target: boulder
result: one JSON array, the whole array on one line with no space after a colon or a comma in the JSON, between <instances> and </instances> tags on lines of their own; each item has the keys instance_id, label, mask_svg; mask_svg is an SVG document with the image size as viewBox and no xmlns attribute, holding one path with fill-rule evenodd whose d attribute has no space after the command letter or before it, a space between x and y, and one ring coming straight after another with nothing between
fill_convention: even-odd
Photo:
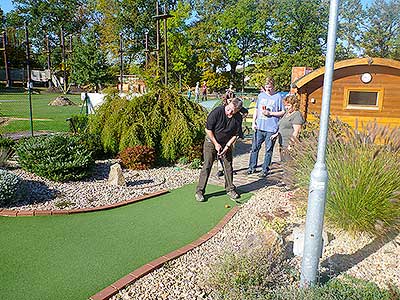
<instances>
[{"instance_id":1,"label":"boulder","mask_svg":"<svg viewBox=\"0 0 400 300\"><path fill-rule=\"evenodd\" d=\"M53 106L71 106L76 104L70 100L70 99L65 96L58 96L58 97L49 103L48 105Z\"/></svg>"},{"instance_id":2,"label":"boulder","mask_svg":"<svg viewBox=\"0 0 400 300\"><path fill-rule=\"evenodd\" d=\"M121 165L118 163L115 164L111 166L109 175L108 179L108 183L112 185L122 186L126 186L125 178L124 177L122 171Z\"/></svg>"}]
</instances>

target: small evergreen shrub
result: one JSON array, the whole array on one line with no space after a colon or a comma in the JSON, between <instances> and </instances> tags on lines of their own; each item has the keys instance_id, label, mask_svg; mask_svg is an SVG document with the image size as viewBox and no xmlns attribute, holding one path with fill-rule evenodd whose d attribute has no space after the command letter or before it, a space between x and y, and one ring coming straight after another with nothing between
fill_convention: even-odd
<instances>
[{"instance_id":1,"label":"small evergreen shrub","mask_svg":"<svg viewBox=\"0 0 400 300\"><path fill-rule=\"evenodd\" d=\"M85 132L88 124L88 119L89 119L88 115L84 114L75 114L77 115L72 115L69 119L69 128L70 132L77 133L81 133Z\"/></svg>"},{"instance_id":2,"label":"small evergreen shrub","mask_svg":"<svg viewBox=\"0 0 400 300\"><path fill-rule=\"evenodd\" d=\"M133 169L143 170L152 167L155 161L155 151L153 148L145 146L134 146L136 147L127 148L119 153L118 157L121 159L122 166L126 168Z\"/></svg>"},{"instance_id":3,"label":"small evergreen shrub","mask_svg":"<svg viewBox=\"0 0 400 300\"><path fill-rule=\"evenodd\" d=\"M188 157L189 161L192 161L196 159L202 160L203 150L203 146L201 145L194 145L190 147L188 151Z\"/></svg>"},{"instance_id":4,"label":"small evergreen shrub","mask_svg":"<svg viewBox=\"0 0 400 300\"><path fill-rule=\"evenodd\" d=\"M20 166L25 170L45 178L56 181L60 181L79 180L89 175L94 164L94 160L91 153L80 140L79 137L67 135L55 135L53 136L43 136L30 138L21 140L17 146L17 153Z\"/></svg>"},{"instance_id":5,"label":"small evergreen shrub","mask_svg":"<svg viewBox=\"0 0 400 300\"><path fill-rule=\"evenodd\" d=\"M200 169L202 165L202 163L200 159L196 158L190 163L189 168L192 169Z\"/></svg>"},{"instance_id":6,"label":"small evergreen shrub","mask_svg":"<svg viewBox=\"0 0 400 300\"><path fill-rule=\"evenodd\" d=\"M5 138L0 136L0 148L2 147L13 148L16 143L13 139L9 138Z\"/></svg>"},{"instance_id":7,"label":"small evergreen shrub","mask_svg":"<svg viewBox=\"0 0 400 300\"><path fill-rule=\"evenodd\" d=\"M12 173L5 170L0 169L0 206L4 207L9 205L12 203L17 201L24 196L24 185L22 180L16 175Z\"/></svg>"},{"instance_id":8,"label":"small evergreen shrub","mask_svg":"<svg viewBox=\"0 0 400 300\"><path fill-rule=\"evenodd\" d=\"M104 151L103 147L102 146L101 141L99 136L95 134L86 132L82 132L84 133L79 133L77 136L82 144L84 145L86 149L92 153L92 157L95 159L103 159L108 156L107 155Z\"/></svg>"},{"instance_id":9,"label":"small evergreen shrub","mask_svg":"<svg viewBox=\"0 0 400 300\"><path fill-rule=\"evenodd\" d=\"M400 220L400 129L391 129L372 124L365 127L360 131L344 128L341 135L330 134L327 147L326 162L329 177L326 211L326 220L331 225L354 234L361 232L365 232L377 235L383 234L389 230L398 228ZM316 136L311 136L302 141L300 146L295 148L292 152L293 160L284 165L285 172L294 181L289 184L294 183L301 188L308 189L310 174L316 162L317 145L318 141Z\"/></svg>"},{"instance_id":10,"label":"small evergreen shrub","mask_svg":"<svg viewBox=\"0 0 400 300\"><path fill-rule=\"evenodd\" d=\"M13 155L14 151L14 149L15 141L9 138L6 138L0 137L0 167L1 167L5 166L8 159Z\"/></svg>"},{"instance_id":11,"label":"small evergreen shrub","mask_svg":"<svg viewBox=\"0 0 400 300\"><path fill-rule=\"evenodd\" d=\"M188 164L189 162L189 161L188 157L184 156L182 157L180 157L178 161L179 164L184 165Z\"/></svg>"}]
</instances>

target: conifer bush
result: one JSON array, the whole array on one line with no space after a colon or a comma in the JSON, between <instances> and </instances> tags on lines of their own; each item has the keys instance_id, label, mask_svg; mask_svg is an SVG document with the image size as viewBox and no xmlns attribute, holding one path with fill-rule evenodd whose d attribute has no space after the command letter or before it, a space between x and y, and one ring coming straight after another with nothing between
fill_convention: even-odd
<instances>
[{"instance_id":1,"label":"conifer bush","mask_svg":"<svg viewBox=\"0 0 400 300\"><path fill-rule=\"evenodd\" d=\"M148 169L154 165L155 159L155 151L153 148L145 146L136 146L127 148L120 152L118 156L121 160L122 166L126 168L133 169L141 170Z\"/></svg>"},{"instance_id":2,"label":"conifer bush","mask_svg":"<svg viewBox=\"0 0 400 300\"><path fill-rule=\"evenodd\" d=\"M56 181L60 181L79 180L89 175L94 163L92 156L92 152L88 150L78 136L62 135L56 135L52 136L42 136L24 139L19 142L16 149L20 166L25 170L45 178Z\"/></svg>"},{"instance_id":3,"label":"conifer bush","mask_svg":"<svg viewBox=\"0 0 400 300\"><path fill-rule=\"evenodd\" d=\"M195 145L201 144L205 134L204 129L207 113L201 106L181 96L178 92L164 88L157 88L142 96L134 97L130 100L120 97L115 93L109 93L104 103L97 111L95 118L89 120L89 131L99 135L105 152L115 155L126 148L141 145L150 147L155 149L158 162L172 162L184 155Z\"/></svg>"},{"instance_id":4,"label":"conifer bush","mask_svg":"<svg viewBox=\"0 0 400 300\"><path fill-rule=\"evenodd\" d=\"M24 196L25 191L23 182L21 178L14 174L8 171L0 169L0 206L4 207L9 205L12 203L17 201Z\"/></svg>"},{"instance_id":5,"label":"conifer bush","mask_svg":"<svg viewBox=\"0 0 400 300\"><path fill-rule=\"evenodd\" d=\"M0 167L5 166L7 162L7 161L13 154L14 153L14 149L15 141L9 138L4 138L0 136Z\"/></svg>"},{"instance_id":6,"label":"conifer bush","mask_svg":"<svg viewBox=\"0 0 400 300\"><path fill-rule=\"evenodd\" d=\"M325 220L335 227L353 233L365 232L376 235L384 234L388 230L399 228L400 222L400 128L391 129L373 124L369 124L359 131L343 127L342 135L330 134L327 147L326 162L329 177ZM310 174L316 161L317 141L316 135L302 140L301 145L295 146L292 152L293 160L283 166L289 177L289 183L294 184L304 189L308 189Z\"/></svg>"}]
</instances>

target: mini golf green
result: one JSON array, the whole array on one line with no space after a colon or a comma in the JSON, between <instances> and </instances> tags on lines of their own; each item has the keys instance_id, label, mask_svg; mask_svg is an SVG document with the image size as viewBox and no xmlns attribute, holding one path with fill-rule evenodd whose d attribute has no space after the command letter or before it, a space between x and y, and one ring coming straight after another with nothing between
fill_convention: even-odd
<instances>
[{"instance_id":1,"label":"mini golf green","mask_svg":"<svg viewBox=\"0 0 400 300\"><path fill-rule=\"evenodd\" d=\"M192 242L207 232L217 224L230 209L224 205L235 206L221 187L207 185L206 203L199 203L194 200L194 184L171 191L172 192L140 202L111 210L72 215L25 217L0 217L0 299L39 300L86 299L137 268L157 258ZM250 198L250 194L242 194L241 202Z\"/></svg>"}]
</instances>

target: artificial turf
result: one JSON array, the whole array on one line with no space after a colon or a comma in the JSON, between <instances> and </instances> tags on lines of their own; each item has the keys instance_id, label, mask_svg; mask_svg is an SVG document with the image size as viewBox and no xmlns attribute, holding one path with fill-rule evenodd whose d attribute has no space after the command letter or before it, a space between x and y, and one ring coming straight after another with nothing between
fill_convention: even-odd
<instances>
[{"instance_id":1,"label":"artificial turf","mask_svg":"<svg viewBox=\"0 0 400 300\"><path fill-rule=\"evenodd\" d=\"M157 258L192 242L213 228L234 205L221 187L207 185L206 202L200 203L194 200L194 184L171 191L167 194L112 210L72 215L25 217L0 217L0 299L39 300L86 299L135 269ZM250 198L250 194L242 194L241 202ZM226 208L227 203L231 208Z\"/></svg>"}]
</instances>

